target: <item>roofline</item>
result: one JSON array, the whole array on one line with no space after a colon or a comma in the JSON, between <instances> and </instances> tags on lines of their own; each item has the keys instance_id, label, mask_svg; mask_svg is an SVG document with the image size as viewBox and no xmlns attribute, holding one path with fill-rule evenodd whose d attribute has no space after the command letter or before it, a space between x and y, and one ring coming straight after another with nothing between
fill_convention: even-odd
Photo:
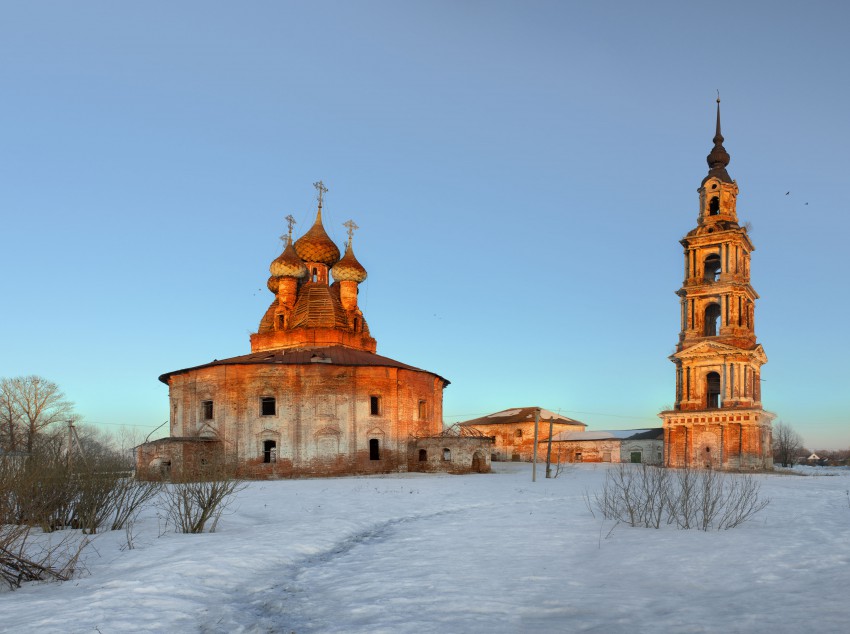
<instances>
[{"instance_id":1,"label":"roofline","mask_svg":"<svg viewBox=\"0 0 850 634\"><path fill-rule=\"evenodd\" d=\"M277 365L306 366L313 366L314 362L281 363L257 361L247 361L243 359L251 354L218 360L165 373L159 376L158 380L167 385L171 376L201 369L228 365L235 366L240 365L244 366L259 365L273 366ZM372 355L377 359L385 359L389 361L369 364L364 364L337 362L324 363L323 365L343 367L390 367L403 370L423 372L431 375L444 382L444 388L451 384L451 381L440 375L430 371L415 367L375 353L358 350L357 351ZM321 346L313 348L296 348L280 350L285 352L287 350L303 352L311 350L325 350L344 346ZM262 351L266 353L275 351Z\"/></svg>"}]
</instances>

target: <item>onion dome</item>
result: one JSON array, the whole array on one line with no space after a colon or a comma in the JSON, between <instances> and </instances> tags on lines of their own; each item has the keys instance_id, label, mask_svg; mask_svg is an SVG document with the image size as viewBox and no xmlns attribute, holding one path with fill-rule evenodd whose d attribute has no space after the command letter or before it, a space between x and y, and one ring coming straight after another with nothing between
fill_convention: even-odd
<instances>
[{"instance_id":1,"label":"onion dome","mask_svg":"<svg viewBox=\"0 0 850 634\"><path fill-rule=\"evenodd\" d=\"M709 166L709 172L708 177L715 177L724 182L732 183L732 180L726 171L726 167L730 161L730 156L723 145L724 138L721 133L720 116L720 100L718 96L717 103L716 133L713 139L714 146L706 159Z\"/></svg>"},{"instance_id":2,"label":"onion dome","mask_svg":"<svg viewBox=\"0 0 850 634\"><path fill-rule=\"evenodd\" d=\"M365 269L359 262L354 255L350 241L346 247L345 255L331 269L331 273L335 281L353 281L361 284L367 277L367 273Z\"/></svg>"},{"instance_id":3,"label":"onion dome","mask_svg":"<svg viewBox=\"0 0 850 634\"><path fill-rule=\"evenodd\" d=\"M340 260L340 252L337 246L330 238L323 227L320 206L314 225L300 238L296 241L294 247L298 256L305 262L315 262L331 266Z\"/></svg>"},{"instance_id":4,"label":"onion dome","mask_svg":"<svg viewBox=\"0 0 850 634\"><path fill-rule=\"evenodd\" d=\"M307 275L307 268L303 261L299 258L290 236L286 247L281 255L272 262L270 266L270 271L273 277L292 277L300 279Z\"/></svg>"}]
</instances>

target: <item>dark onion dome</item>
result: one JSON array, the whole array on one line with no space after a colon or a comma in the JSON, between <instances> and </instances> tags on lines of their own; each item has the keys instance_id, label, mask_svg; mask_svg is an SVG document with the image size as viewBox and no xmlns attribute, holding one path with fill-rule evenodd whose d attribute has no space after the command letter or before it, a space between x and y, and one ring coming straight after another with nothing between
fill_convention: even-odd
<instances>
[{"instance_id":1,"label":"dark onion dome","mask_svg":"<svg viewBox=\"0 0 850 634\"><path fill-rule=\"evenodd\" d=\"M706 159L709 167L708 177L715 177L724 182L732 183L732 180L726 170L730 160L730 156L723 145L724 138L721 133L720 114L720 100L718 97L717 106L716 133L713 139L714 146Z\"/></svg>"},{"instance_id":2,"label":"dark onion dome","mask_svg":"<svg viewBox=\"0 0 850 634\"><path fill-rule=\"evenodd\" d=\"M325 231L322 223L321 208L319 208L314 225L300 238L295 242L294 247L298 256L305 262L315 262L331 266L340 260L340 252L338 248Z\"/></svg>"},{"instance_id":3,"label":"dark onion dome","mask_svg":"<svg viewBox=\"0 0 850 634\"><path fill-rule=\"evenodd\" d=\"M273 277L291 277L300 279L306 276L308 271L306 266L303 261L299 258L290 236L286 247L281 255L272 262L270 266L270 272Z\"/></svg>"},{"instance_id":4,"label":"dark onion dome","mask_svg":"<svg viewBox=\"0 0 850 634\"><path fill-rule=\"evenodd\" d=\"M334 265L331 269L331 273L335 281L353 281L361 284L367 277L367 273L365 269L354 256L353 249L350 241L346 247L345 253L341 260Z\"/></svg>"}]
</instances>

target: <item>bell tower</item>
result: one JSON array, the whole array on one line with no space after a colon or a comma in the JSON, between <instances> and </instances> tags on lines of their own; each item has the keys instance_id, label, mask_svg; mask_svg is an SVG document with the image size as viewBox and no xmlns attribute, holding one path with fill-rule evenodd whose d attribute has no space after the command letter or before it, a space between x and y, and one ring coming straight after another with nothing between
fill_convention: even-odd
<instances>
[{"instance_id":1,"label":"bell tower","mask_svg":"<svg viewBox=\"0 0 850 634\"><path fill-rule=\"evenodd\" d=\"M723 145L720 122L720 101L718 97L715 143L707 158L709 170L698 189L699 207L697 226L680 241L684 249L684 283L677 293L680 299L681 327L676 352L669 358L676 366L675 409L660 413L664 429L665 465L673 467L740 469L768 469L772 467L771 440L771 414L761 409L760 370L767 358L755 335L754 306L758 295L750 284L750 258L754 248L746 228L739 225L736 207L738 187L726 170L731 158Z\"/></svg>"}]
</instances>

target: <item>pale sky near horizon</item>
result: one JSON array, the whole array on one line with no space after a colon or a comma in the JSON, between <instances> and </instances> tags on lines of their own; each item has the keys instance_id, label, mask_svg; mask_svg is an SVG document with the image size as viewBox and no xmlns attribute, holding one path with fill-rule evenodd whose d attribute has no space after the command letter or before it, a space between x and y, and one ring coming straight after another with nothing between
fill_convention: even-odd
<instances>
[{"instance_id":1,"label":"pale sky near horizon","mask_svg":"<svg viewBox=\"0 0 850 634\"><path fill-rule=\"evenodd\" d=\"M581 420L592 430L660 426L656 413L674 402L674 366L668 359L678 338L683 236L696 224L698 195L714 130L715 93L720 89L728 172L739 184L738 217L753 226L752 284L758 293L755 330L770 360L762 373L764 407L797 429L810 449L850 447L850 300L847 257L850 120L850 7L841 2L195 2L0 2L0 207L2 211L0 376L38 374L57 382L87 422L146 434L168 418L167 387L156 379L161 373L250 352L248 339L273 297L264 285L291 212L299 236L315 217L314 180L326 183L325 227L341 247L349 217L361 227L353 239L357 257L370 273L359 297L380 354L438 373L453 382L445 391L446 424L511 407L538 405Z\"/></svg>"}]
</instances>

